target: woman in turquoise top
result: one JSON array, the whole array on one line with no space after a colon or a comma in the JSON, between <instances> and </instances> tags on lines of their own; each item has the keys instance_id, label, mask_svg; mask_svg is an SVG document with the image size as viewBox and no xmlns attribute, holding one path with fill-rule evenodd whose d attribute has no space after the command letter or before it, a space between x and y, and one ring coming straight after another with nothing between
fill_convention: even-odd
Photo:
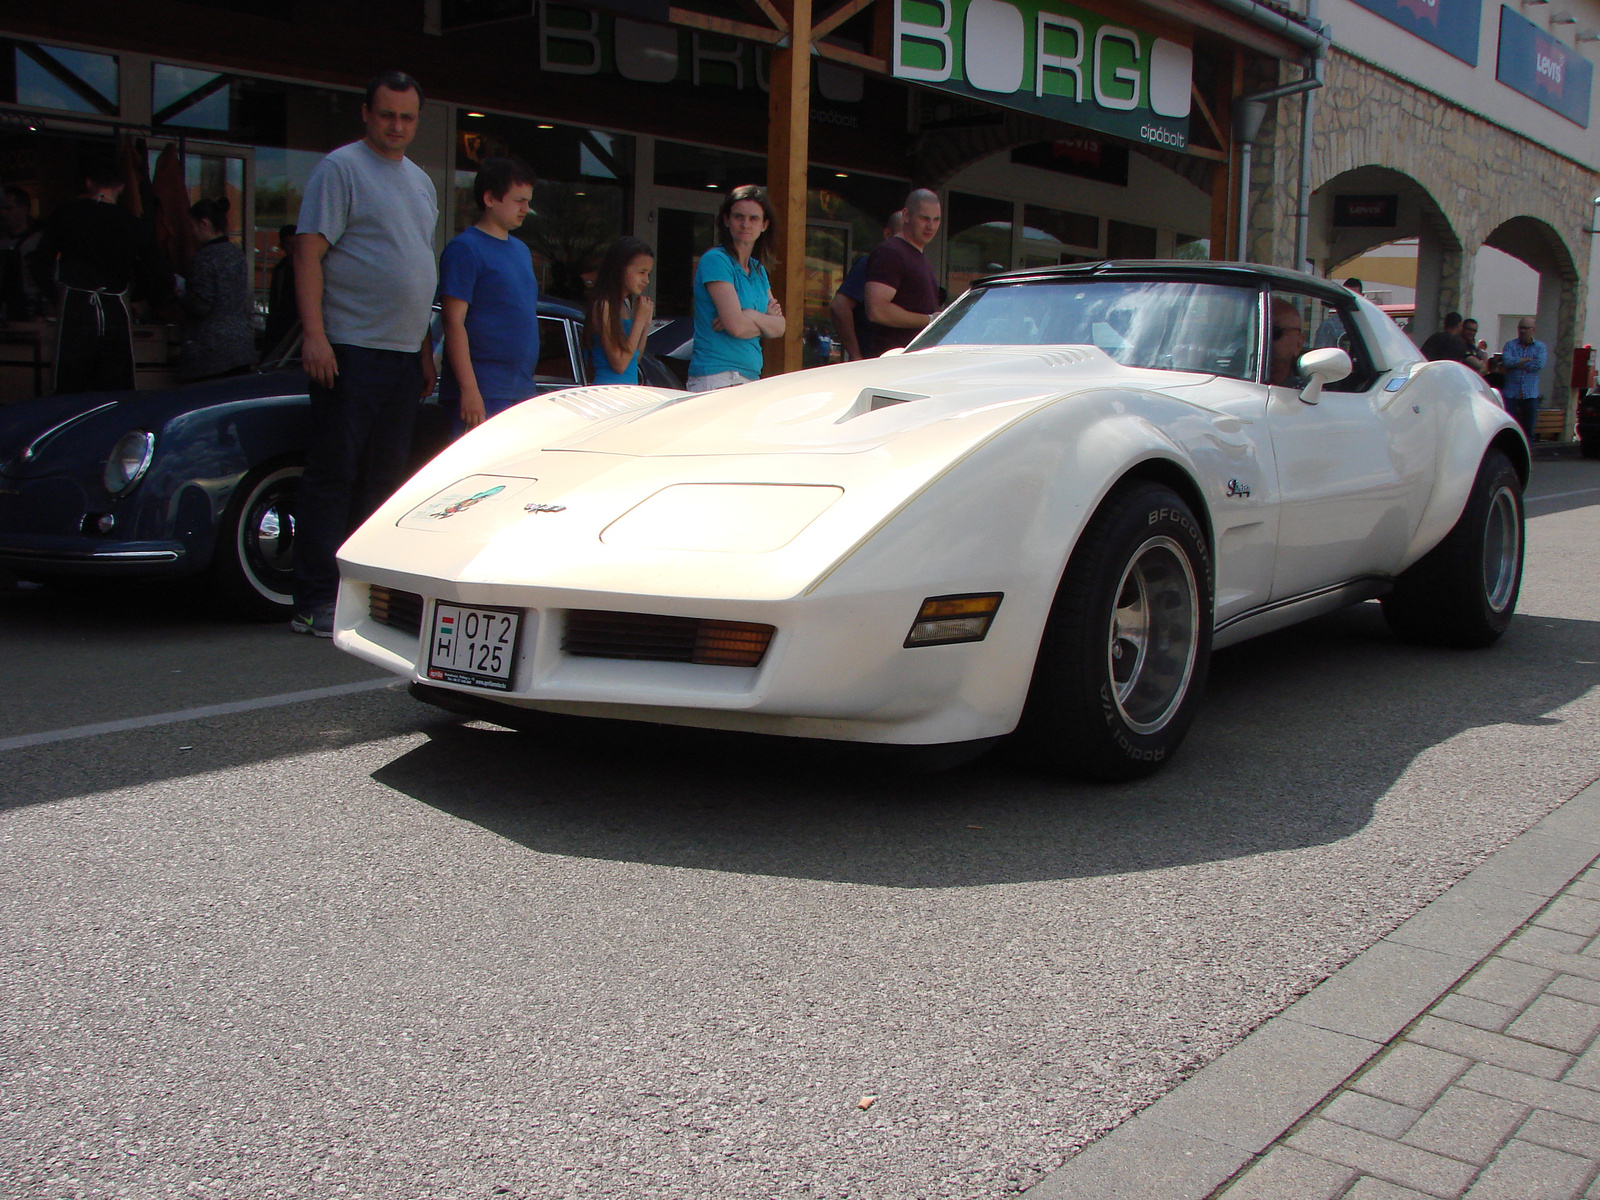
<instances>
[{"instance_id":1,"label":"woman in turquoise top","mask_svg":"<svg viewBox=\"0 0 1600 1200\"><path fill-rule=\"evenodd\" d=\"M639 380L639 358L653 320L653 300L646 294L654 261L653 249L640 239L625 236L612 245L599 267L590 300L584 334L589 350L592 384L637 384Z\"/></svg>"},{"instance_id":2,"label":"woman in turquoise top","mask_svg":"<svg viewBox=\"0 0 1600 1200\"><path fill-rule=\"evenodd\" d=\"M750 184L733 189L718 211L717 228L720 245L703 254L695 271L693 292L694 346L686 387L693 392L713 390L760 378L762 366L761 338L780 338L786 330L783 311L771 293L765 263L769 261L774 211L763 189Z\"/></svg>"}]
</instances>

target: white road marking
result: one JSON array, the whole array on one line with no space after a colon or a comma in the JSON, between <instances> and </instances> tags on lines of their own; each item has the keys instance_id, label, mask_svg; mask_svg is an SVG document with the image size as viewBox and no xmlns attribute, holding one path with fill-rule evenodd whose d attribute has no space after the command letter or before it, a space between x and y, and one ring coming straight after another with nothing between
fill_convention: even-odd
<instances>
[{"instance_id":1,"label":"white road marking","mask_svg":"<svg viewBox=\"0 0 1600 1200\"><path fill-rule=\"evenodd\" d=\"M1600 493L1600 487L1591 487L1551 494L1545 494L1533 496L1524 496L1525 503L1533 503L1541 501L1556 500L1585 494Z\"/></svg>"},{"instance_id":2,"label":"white road marking","mask_svg":"<svg viewBox=\"0 0 1600 1200\"><path fill-rule=\"evenodd\" d=\"M391 677L205 706L113 721L78 726L0 739L0 752L65 741L178 723L354 694L402 685L405 680Z\"/></svg>"}]
</instances>

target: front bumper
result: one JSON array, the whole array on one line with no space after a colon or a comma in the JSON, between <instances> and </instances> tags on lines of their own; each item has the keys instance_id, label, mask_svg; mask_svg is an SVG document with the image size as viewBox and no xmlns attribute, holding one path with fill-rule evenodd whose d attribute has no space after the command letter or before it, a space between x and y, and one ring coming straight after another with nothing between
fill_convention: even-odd
<instances>
[{"instance_id":1,"label":"front bumper","mask_svg":"<svg viewBox=\"0 0 1600 1200\"><path fill-rule=\"evenodd\" d=\"M502 704L544 711L809 738L911 745L963 742L1001 736L1015 727L1026 691L1034 647L1018 645L1003 608L985 642L905 648L903 641L925 595L917 586L864 594L802 597L784 601L704 600L421 580L397 574L380 582L423 595L421 636L373 620L367 581L342 580L335 623L335 645L413 682ZM585 656L564 651L566 612L578 609L634 612L767 624L778 630L760 666L754 668ZM521 609L524 623L509 691L485 690L428 678L425 657L437 599L449 602ZM1021 671L1008 669L1013 658L1022 662Z\"/></svg>"},{"instance_id":2,"label":"front bumper","mask_svg":"<svg viewBox=\"0 0 1600 1200\"><path fill-rule=\"evenodd\" d=\"M118 541L102 538L0 533L0 565L15 573L129 577L183 575L191 570L187 546L179 541Z\"/></svg>"}]
</instances>

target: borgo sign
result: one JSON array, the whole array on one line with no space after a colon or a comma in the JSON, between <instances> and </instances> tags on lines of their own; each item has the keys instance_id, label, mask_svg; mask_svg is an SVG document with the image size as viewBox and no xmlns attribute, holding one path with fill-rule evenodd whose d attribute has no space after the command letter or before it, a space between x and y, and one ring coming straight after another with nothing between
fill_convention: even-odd
<instances>
[{"instance_id":1,"label":"borgo sign","mask_svg":"<svg viewBox=\"0 0 1600 1200\"><path fill-rule=\"evenodd\" d=\"M1511 623L1521 576L1527 441L1482 378L1455 362L1428 363L1382 311L1343 289L1270 267L1165 263L1107 264L1010 273L979 281L900 353L784 375L702 395L642 387L587 387L530 399L455 442L398 492L342 547L335 644L412 681L414 695L443 707L513 724L529 709L802 737L929 747L952 759L1005 737L1040 764L1093 779L1128 779L1156 769L1176 752L1197 711L1212 649L1375 597L1400 636L1467 647L1491 644Z\"/></svg>"},{"instance_id":2,"label":"borgo sign","mask_svg":"<svg viewBox=\"0 0 1600 1200\"><path fill-rule=\"evenodd\" d=\"M1118 135L1180 149L1186 145L1192 90L1192 51L1188 46L1119 24L1093 12L1051 0L894 0L893 73L896 77Z\"/></svg>"}]
</instances>

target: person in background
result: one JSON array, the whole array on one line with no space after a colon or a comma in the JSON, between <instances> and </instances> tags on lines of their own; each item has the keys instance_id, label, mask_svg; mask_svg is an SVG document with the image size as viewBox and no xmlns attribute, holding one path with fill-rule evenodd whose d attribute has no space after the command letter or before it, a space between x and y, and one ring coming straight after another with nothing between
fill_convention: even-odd
<instances>
[{"instance_id":1,"label":"person in background","mask_svg":"<svg viewBox=\"0 0 1600 1200\"><path fill-rule=\"evenodd\" d=\"M26 190L17 186L6 186L0 196L0 318L17 321L32 319L41 313L41 295L32 260L42 236L42 229L32 217L32 198Z\"/></svg>"},{"instance_id":2,"label":"person in background","mask_svg":"<svg viewBox=\"0 0 1600 1200\"><path fill-rule=\"evenodd\" d=\"M295 285L304 334L302 365L312 384L310 445L296 503L295 612L290 624L295 632L331 638L339 577L335 553L344 540L400 483L408 464L417 409L437 381L429 329L437 276L433 237L438 218L437 193L427 173L406 158L405 151L416 134L423 98L416 79L393 70L369 81L363 106L364 138L329 153L313 171L304 190L295 239Z\"/></svg>"},{"instance_id":3,"label":"person in background","mask_svg":"<svg viewBox=\"0 0 1600 1200\"><path fill-rule=\"evenodd\" d=\"M611 246L599 267L589 305L584 331L593 383L637 384L640 378L639 358L651 327L655 303L646 293L654 263L653 249L639 238L623 237Z\"/></svg>"},{"instance_id":4,"label":"person in background","mask_svg":"<svg viewBox=\"0 0 1600 1200\"><path fill-rule=\"evenodd\" d=\"M733 188L719 209L715 225L720 244L703 254L696 269L693 288L694 346L686 386L690 392L710 391L760 378L763 362L760 339L782 337L787 327L782 309L771 293L766 264L770 257L774 211L764 190L751 184Z\"/></svg>"},{"instance_id":5,"label":"person in background","mask_svg":"<svg viewBox=\"0 0 1600 1200\"><path fill-rule=\"evenodd\" d=\"M129 291L137 285L154 300L170 297L173 278L157 249L152 232L118 203L125 185L115 161L109 155L91 162L85 172L86 195L61 205L45 223L35 258L45 279L54 279L60 302L55 381L56 393L133 389L135 383Z\"/></svg>"},{"instance_id":6,"label":"person in background","mask_svg":"<svg viewBox=\"0 0 1600 1200\"><path fill-rule=\"evenodd\" d=\"M1424 357L1431 361L1447 360L1460 362L1481 375L1485 371L1486 361L1478 356L1475 347L1470 346L1462 334L1464 321L1461 314L1452 311L1446 314L1443 328L1426 339L1420 347Z\"/></svg>"},{"instance_id":7,"label":"person in background","mask_svg":"<svg viewBox=\"0 0 1600 1200\"><path fill-rule=\"evenodd\" d=\"M907 345L941 307L939 284L924 252L940 226L943 211L936 193L919 187L909 194L902 212L902 233L887 239L870 254L867 267L864 305L870 328L873 355L880 355L886 350Z\"/></svg>"},{"instance_id":8,"label":"person in background","mask_svg":"<svg viewBox=\"0 0 1600 1200\"><path fill-rule=\"evenodd\" d=\"M445 369L440 388L440 401L457 406L457 435L537 393L535 377L539 356L538 306L539 287L528 245L510 234L525 223L537 180L531 167L516 158L492 157L481 161L472 187L480 212L477 222L450 242L441 258L439 296L444 325Z\"/></svg>"},{"instance_id":9,"label":"person in background","mask_svg":"<svg viewBox=\"0 0 1600 1200\"><path fill-rule=\"evenodd\" d=\"M1541 374L1548 360L1547 346L1534 337L1535 321L1533 317L1523 317L1518 322L1517 337L1507 342L1501 351L1501 362L1505 377L1503 391L1506 407L1521 426L1530 442L1534 440L1538 413L1540 405Z\"/></svg>"},{"instance_id":10,"label":"person in background","mask_svg":"<svg viewBox=\"0 0 1600 1200\"><path fill-rule=\"evenodd\" d=\"M273 268L269 284L267 320L263 336L263 350L269 354L277 348L299 320L298 307L295 295L294 250L295 224L283 225L278 232L278 244L282 256Z\"/></svg>"},{"instance_id":11,"label":"person in background","mask_svg":"<svg viewBox=\"0 0 1600 1200\"><path fill-rule=\"evenodd\" d=\"M1313 348L1338 347L1348 349L1348 344L1343 341L1347 335L1345 325L1336 308L1330 308L1324 319L1319 325L1313 339ZM1351 277L1344 280L1341 286L1358 296L1364 295L1364 284L1359 278Z\"/></svg>"},{"instance_id":12,"label":"person in background","mask_svg":"<svg viewBox=\"0 0 1600 1200\"><path fill-rule=\"evenodd\" d=\"M876 356L871 347L871 338L864 305L867 263L870 257L869 253L857 257L830 303L830 310L835 328L844 351L844 362ZM891 215L883 230L884 241L899 234L903 226L903 211L898 211Z\"/></svg>"},{"instance_id":13,"label":"person in background","mask_svg":"<svg viewBox=\"0 0 1600 1200\"><path fill-rule=\"evenodd\" d=\"M251 301L248 265L242 252L227 235L228 199L202 199L189 208L199 246L191 260L181 301L185 318L184 340L180 348L178 379L184 383L219 378L249 371L256 359L254 334L250 324Z\"/></svg>"}]
</instances>

